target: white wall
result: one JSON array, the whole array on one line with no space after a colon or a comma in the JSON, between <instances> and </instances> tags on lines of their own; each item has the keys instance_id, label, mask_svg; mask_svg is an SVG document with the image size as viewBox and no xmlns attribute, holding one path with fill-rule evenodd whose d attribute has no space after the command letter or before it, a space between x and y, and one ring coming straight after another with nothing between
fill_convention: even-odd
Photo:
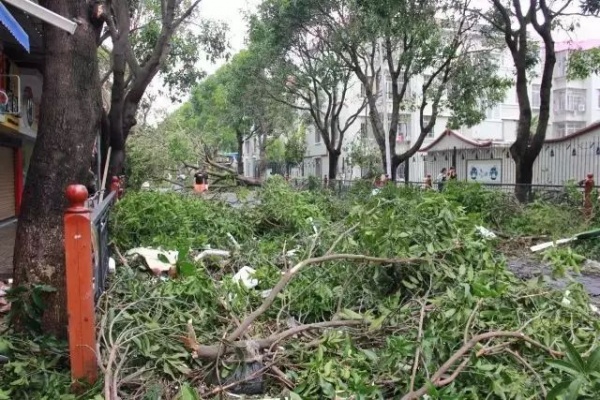
<instances>
[{"instance_id":1,"label":"white wall","mask_svg":"<svg viewBox=\"0 0 600 400\"><path fill-rule=\"evenodd\" d=\"M596 179L600 179L600 127L594 131L568 140L557 142L547 142L544 146L534 165L534 172L533 183L545 185L562 185L572 180L579 181L585 178L586 174L593 173ZM502 167L500 183L512 185L515 181L515 163L509 155L509 146L498 146L490 148L468 149L457 149L456 166L458 180L468 180L468 173L467 168L468 160L481 160L488 159L501 160ZM420 155L424 170L424 174L430 174L435 178L441 169L450 167L452 163L452 150L430 152L426 155Z\"/></svg>"}]
</instances>

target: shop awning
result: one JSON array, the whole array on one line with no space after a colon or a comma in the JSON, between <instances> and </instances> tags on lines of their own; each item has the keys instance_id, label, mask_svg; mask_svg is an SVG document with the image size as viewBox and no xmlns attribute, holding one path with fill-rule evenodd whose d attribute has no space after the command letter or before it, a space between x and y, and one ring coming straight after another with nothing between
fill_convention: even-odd
<instances>
[{"instance_id":1,"label":"shop awning","mask_svg":"<svg viewBox=\"0 0 600 400\"><path fill-rule=\"evenodd\" d=\"M73 34L78 26L77 23L71 20L51 11L29 0L2 0L5 2L31 15L36 17L45 22L56 27Z\"/></svg>"},{"instance_id":2,"label":"shop awning","mask_svg":"<svg viewBox=\"0 0 600 400\"><path fill-rule=\"evenodd\" d=\"M4 5L0 1L0 21L23 47L29 54L30 50L29 36L22 27Z\"/></svg>"}]
</instances>

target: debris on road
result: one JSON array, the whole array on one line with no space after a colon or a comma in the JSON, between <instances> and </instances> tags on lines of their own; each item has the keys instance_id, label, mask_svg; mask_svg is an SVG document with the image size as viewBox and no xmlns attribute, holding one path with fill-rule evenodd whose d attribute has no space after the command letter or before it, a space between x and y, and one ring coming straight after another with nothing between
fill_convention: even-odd
<instances>
[{"instance_id":1,"label":"debris on road","mask_svg":"<svg viewBox=\"0 0 600 400\"><path fill-rule=\"evenodd\" d=\"M153 272L153 274L158 275L169 272L173 268L174 268L178 258L179 252L177 251L164 251L159 249L147 248L134 248L126 252L125 256L139 256L143 258L149 270Z\"/></svg>"}]
</instances>

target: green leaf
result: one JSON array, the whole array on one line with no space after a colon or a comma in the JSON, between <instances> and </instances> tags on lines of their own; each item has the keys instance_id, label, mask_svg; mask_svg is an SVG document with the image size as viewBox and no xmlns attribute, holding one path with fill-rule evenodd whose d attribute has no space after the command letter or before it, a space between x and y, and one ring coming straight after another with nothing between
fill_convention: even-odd
<instances>
[{"instance_id":1,"label":"green leaf","mask_svg":"<svg viewBox=\"0 0 600 400\"><path fill-rule=\"evenodd\" d=\"M435 250L434 249L433 243L429 242L431 243L427 243L426 247L429 254L433 254Z\"/></svg>"},{"instance_id":2,"label":"green leaf","mask_svg":"<svg viewBox=\"0 0 600 400\"><path fill-rule=\"evenodd\" d=\"M290 392L289 395L290 400L302 400L302 397L296 393L294 392Z\"/></svg>"},{"instance_id":3,"label":"green leaf","mask_svg":"<svg viewBox=\"0 0 600 400\"><path fill-rule=\"evenodd\" d=\"M366 355L369 360L373 362L377 362L379 360L379 356L374 352L370 350L364 349L362 349L362 352Z\"/></svg>"},{"instance_id":4,"label":"green leaf","mask_svg":"<svg viewBox=\"0 0 600 400\"><path fill-rule=\"evenodd\" d=\"M546 400L555 400L559 397L558 396L565 392L571 383L571 381L570 380L566 380L561 382L552 388L548 393Z\"/></svg>"},{"instance_id":5,"label":"green leaf","mask_svg":"<svg viewBox=\"0 0 600 400\"><path fill-rule=\"evenodd\" d=\"M201 400L201 399L197 392L194 388L190 387L187 383L182 385L180 392L177 399L180 400Z\"/></svg>"},{"instance_id":6,"label":"green leaf","mask_svg":"<svg viewBox=\"0 0 600 400\"><path fill-rule=\"evenodd\" d=\"M577 400L578 397L580 393L580 390L583 384L583 379L579 378L571 382L568 388L568 393L566 397L565 396L565 400Z\"/></svg>"},{"instance_id":7,"label":"green leaf","mask_svg":"<svg viewBox=\"0 0 600 400\"><path fill-rule=\"evenodd\" d=\"M590 372L600 372L600 347L597 347L591 354L588 358L587 361L587 371Z\"/></svg>"},{"instance_id":8,"label":"green leaf","mask_svg":"<svg viewBox=\"0 0 600 400\"><path fill-rule=\"evenodd\" d=\"M361 320L365 318L360 314L357 313L349 309L345 309L341 312L342 316L343 316L351 320Z\"/></svg>"},{"instance_id":9,"label":"green leaf","mask_svg":"<svg viewBox=\"0 0 600 400\"><path fill-rule=\"evenodd\" d=\"M369 330L372 331L379 330L382 326L387 316L385 315L383 315L373 320L372 321L370 325Z\"/></svg>"},{"instance_id":10,"label":"green leaf","mask_svg":"<svg viewBox=\"0 0 600 400\"><path fill-rule=\"evenodd\" d=\"M165 254L159 253L157 258L162 262L167 264L171 264L169 260L166 256Z\"/></svg>"},{"instance_id":11,"label":"green leaf","mask_svg":"<svg viewBox=\"0 0 600 400\"><path fill-rule=\"evenodd\" d=\"M573 365L579 372L584 373L586 372L586 367L579 353L569 340L563 335L563 340L565 345L567 349L566 355Z\"/></svg>"},{"instance_id":12,"label":"green leaf","mask_svg":"<svg viewBox=\"0 0 600 400\"><path fill-rule=\"evenodd\" d=\"M572 376L576 376L581 372L577 370L575 366L568 362L563 360L548 360L547 363L551 366L555 368L565 372Z\"/></svg>"},{"instance_id":13,"label":"green leaf","mask_svg":"<svg viewBox=\"0 0 600 400\"><path fill-rule=\"evenodd\" d=\"M192 263L187 261L183 261L177 264L178 274L183 277L187 277L194 276L197 270L196 266Z\"/></svg>"}]
</instances>

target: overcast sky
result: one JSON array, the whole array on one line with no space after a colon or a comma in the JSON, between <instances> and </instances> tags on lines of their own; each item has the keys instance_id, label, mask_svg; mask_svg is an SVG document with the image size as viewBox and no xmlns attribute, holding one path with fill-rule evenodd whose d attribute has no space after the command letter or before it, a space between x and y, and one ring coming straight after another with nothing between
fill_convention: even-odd
<instances>
[{"instance_id":1,"label":"overcast sky","mask_svg":"<svg viewBox=\"0 0 600 400\"><path fill-rule=\"evenodd\" d=\"M247 27L245 19L245 13L255 11L261 0L203 0L200 5L200 12L203 18L226 22L229 27L228 39L231 45L231 52L234 54L245 47L245 43L247 31ZM579 17L570 19L578 22L580 26L573 32L569 33L562 31L557 31L554 36L556 42L560 41L594 39L600 39L600 29L597 28L600 23L600 18L583 18ZM163 116L165 112L170 112L177 108L181 104L173 104L167 99L160 99L155 102L153 121ZM211 74L223 64L223 60L218 63L214 64L207 62L201 63L199 66ZM155 79L149 90L155 91L160 84L160 79ZM474 0L476 2L489 3L484 0Z\"/></svg>"}]
</instances>

